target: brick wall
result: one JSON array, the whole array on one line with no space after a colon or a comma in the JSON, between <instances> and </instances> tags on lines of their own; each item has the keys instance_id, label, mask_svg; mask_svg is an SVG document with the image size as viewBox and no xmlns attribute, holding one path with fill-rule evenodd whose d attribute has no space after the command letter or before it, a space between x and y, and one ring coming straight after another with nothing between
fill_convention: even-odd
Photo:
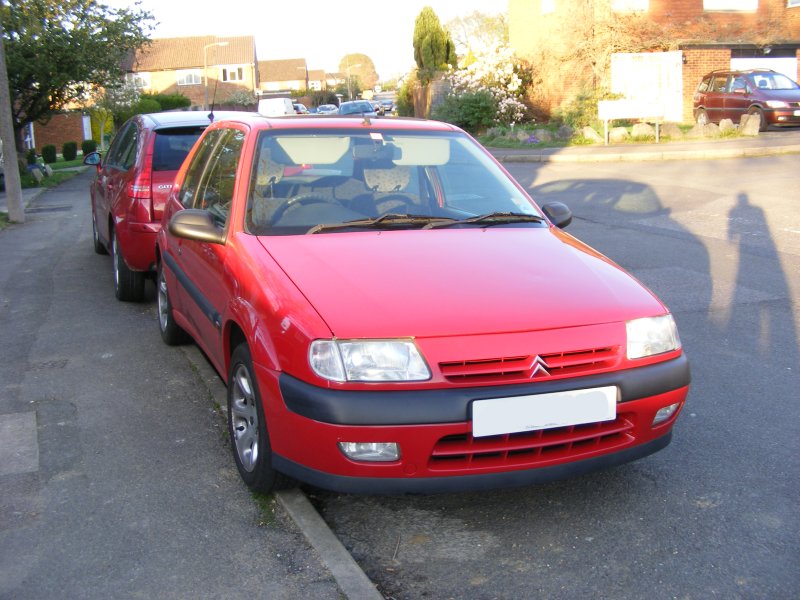
<instances>
[{"instance_id":1,"label":"brick wall","mask_svg":"<svg viewBox=\"0 0 800 600\"><path fill-rule=\"evenodd\" d=\"M34 130L35 146L37 153L41 153L42 147L49 144L55 145L60 154L62 147L65 142L73 141L77 143L80 152L80 144L84 140L83 121L83 117L82 112L74 112L55 114L46 124L38 122L34 124Z\"/></svg>"}]
</instances>

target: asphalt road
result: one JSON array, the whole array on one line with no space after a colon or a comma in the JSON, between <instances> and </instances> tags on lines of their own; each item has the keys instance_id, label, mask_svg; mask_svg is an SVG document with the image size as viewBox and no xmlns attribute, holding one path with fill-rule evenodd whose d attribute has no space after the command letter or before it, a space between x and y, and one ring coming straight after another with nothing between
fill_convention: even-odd
<instances>
[{"instance_id":1,"label":"asphalt road","mask_svg":"<svg viewBox=\"0 0 800 600\"><path fill-rule=\"evenodd\" d=\"M677 424L672 444L659 453L616 469L541 486L485 493L420 497L361 497L309 491L323 516L381 591L395 600L424 598L495 599L744 599L787 600L800 597L800 439L796 433L800 415L800 194L800 156L791 155L753 159L591 164L508 164L509 171L541 201L565 201L577 216L567 230L623 265L664 299L674 312L694 375L688 405Z\"/></svg>"},{"instance_id":2,"label":"asphalt road","mask_svg":"<svg viewBox=\"0 0 800 600\"><path fill-rule=\"evenodd\" d=\"M153 286L148 284L150 300L143 304L122 304L113 298L110 257L93 254L88 196L88 173L34 199L23 225L12 226L0 233L0 550L0 599L216 598L341 599L340 589L287 515L269 499L257 502L240 482L214 399L222 386L194 346L168 348L161 342L156 322Z\"/></svg>"}]
</instances>

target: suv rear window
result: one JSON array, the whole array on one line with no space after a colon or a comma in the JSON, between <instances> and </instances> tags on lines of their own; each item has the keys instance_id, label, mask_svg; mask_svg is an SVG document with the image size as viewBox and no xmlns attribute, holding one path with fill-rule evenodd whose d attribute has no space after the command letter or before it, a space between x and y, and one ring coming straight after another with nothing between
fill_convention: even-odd
<instances>
[{"instance_id":1,"label":"suv rear window","mask_svg":"<svg viewBox=\"0 0 800 600\"><path fill-rule=\"evenodd\" d=\"M185 128L157 129L154 145L152 167L154 171L174 171L178 170L192 147L203 131L204 127Z\"/></svg>"}]
</instances>

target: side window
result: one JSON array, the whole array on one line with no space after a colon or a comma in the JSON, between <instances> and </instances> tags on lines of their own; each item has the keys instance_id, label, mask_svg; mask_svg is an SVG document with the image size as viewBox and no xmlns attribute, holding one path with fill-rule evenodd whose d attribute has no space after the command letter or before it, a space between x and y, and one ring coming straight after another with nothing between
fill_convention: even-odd
<instances>
[{"instance_id":1,"label":"side window","mask_svg":"<svg viewBox=\"0 0 800 600\"><path fill-rule=\"evenodd\" d=\"M236 174L244 141L244 132L236 129L223 129L212 132L204 141L209 140L207 153L205 148L201 148L196 158L191 167L200 171L196 186L192 186L191 208L208 210L214 217L220 227L224 227L228 219L236 181ZM186 205L188 198L189 188L184 188L181 201ZM189 175L196 176L198 172L193 172ZM186 175L189 183L190 176Z\"/></svg>"},{"instance_id":2,"label":"side window","mask_svg":"<svg viewBox=\"0 0 800 600\"><path fill-rule=\"evenodd\" d=\"M731 91L740 90L746 90L747 86L745 78L741 76L736 76L733 80L731 88Z\"/></svg>"},{"instance_id":3,"label":"side window","mask_svg":"<svg viewBox=\"0 0 800 600\"><path fill-rule=\"evenodd\" d=\"M728 75L716 75L713 80L712 88L710 91L719 93L727 91Z\"/></svg>"},{"instance_id":4,"label":"side window","mask_svg":"<svg viewBox=\"0 0 800 600\"><path fill-rule=\"evenodd\" d=\"M201 181L206 171L209 158L225 132L224 130L215 130L208 133L201 141L197 151L193 157L180 191L180 201L184 208L192 208L194 205L194 200L196 193L200 186Z\"/></svg>"},{"instance_id":5,"label":"side window","mask_svg":"<svg viewBox=\"0 0 800 600\"><path fill-rule=\"evenodd\" d=\"M125 161L124 158L131 151L131 147L135 148L136 132L137 129L135 123L131 122L126 125L117 135L114 139L109 149L106 159L105 164L111 166L120 168L124 168Z\"/></svg>"}]
</instances>

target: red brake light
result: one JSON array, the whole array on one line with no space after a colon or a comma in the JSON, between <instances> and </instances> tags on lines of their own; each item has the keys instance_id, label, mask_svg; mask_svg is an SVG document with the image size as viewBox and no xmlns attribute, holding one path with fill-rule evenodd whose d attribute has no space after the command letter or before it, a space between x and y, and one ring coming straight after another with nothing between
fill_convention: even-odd
<instances>
[{"instance_id":1,"label":"red brake light","mask_svg":"<svg viewBox=\"0 0 800 600\"><path fill-rule=\"evenodd\" d=\"M130 201L128 209L129 216L135 221L144 222L148 222L153 220L152 198L152 169L153 147L153 139L151 138L140 168L128 186L128 194Z\"/></svg>"}]
</instances>

